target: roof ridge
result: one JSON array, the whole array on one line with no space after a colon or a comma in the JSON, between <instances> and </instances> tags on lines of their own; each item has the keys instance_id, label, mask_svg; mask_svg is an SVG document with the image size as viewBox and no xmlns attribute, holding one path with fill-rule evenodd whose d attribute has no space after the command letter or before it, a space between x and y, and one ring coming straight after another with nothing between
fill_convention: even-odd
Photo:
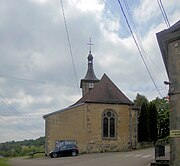
<instances>
[{"instance_id":1,"label":"roof ridge","mask_svg":"<svg viewBox=\"0 0 180 166\"><path fill-rule=\"evenodd\" d=\"M96 103L112 103L125 104L129 104L127 105L133 104L133 102L127 98L124 94L111 80L108 76L104 73L98 84L96 84L94 88L90 90L87 94L78 100L74 105L87 102Z\"/></svg>"}]
</instances>

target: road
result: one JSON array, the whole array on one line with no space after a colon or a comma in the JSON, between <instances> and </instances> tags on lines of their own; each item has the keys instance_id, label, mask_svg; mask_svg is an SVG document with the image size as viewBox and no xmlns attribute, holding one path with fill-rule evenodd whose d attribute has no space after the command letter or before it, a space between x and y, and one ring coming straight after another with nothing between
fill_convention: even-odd
<instances>
[{"instance_id":1,"label":"road","mask_svg":"<svg viewBox=\"0 0 180 166\"><path fill-rule=\"evenodd\" d=\"M127 152L118 152L104 153L84 154L80 155L76 157L64 157L52 159L47 157L48 158L40 158L32 159L18 158L14 158L10 160L10 165L13 166L148 166L150 162L154 160L154 148L146 148L148 149L139 150L135 150Z\"/></svg>"}]
</instances>

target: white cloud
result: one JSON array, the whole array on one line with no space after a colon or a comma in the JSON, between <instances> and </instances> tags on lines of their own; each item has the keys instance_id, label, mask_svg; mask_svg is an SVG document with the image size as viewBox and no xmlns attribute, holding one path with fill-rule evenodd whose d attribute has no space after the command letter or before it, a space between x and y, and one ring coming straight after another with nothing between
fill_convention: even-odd
<instances>
[{"instance_id":1,"label":"white cloud","mask_svg":"<svg viewBox=\"0 0 180 166\"><path fill-rule=\"evenodd\" d=\"M96 0L90 0L92 1L86 0L72 0L71 2L80 10L84 12L87 12L92 11L93 13L97 11L99 12L103 10L102 9L105 7Z\"/></svg>"},{"instance_id":2,"label":"white cloud","mask_svg":"<svg viewBox=\"0 0 180 166\"><path fill-rule=\"evenodd\" d=\"M43 4L48 2L49 1L51 0L28 0L34 2L34 3Z\"/></svg>"},{"instance_id":3,"label":"white cloud","mask_svg":"<svg viewBox=\"0 0 180 166\"><path fill-rule=\"evenodd\" d=\"M0 86L1 84L0 94L21 114L30 121L31 127L26 125L25 121L9 108L1 101L0 111L0 125L4 127L0 129L1 137L0 142L7 140L15 140L31 138L35 138L44 135L44 122L42 115L64 108L76 102L81 96L81 91L76 82L72 65L61 8L60 1L42 0L32 0L26 1L22 0L15 3L10 0L0 1L0 16L1 20L0 25L0 53L1 57L0 66L0 76L5 75L7 77L0 77ZM137 93L141 93L151 99L155 98L158 94L149 77L132 38L129 36L121 38L120 35L124 30L117 18L109 17L106 12L105 4L102 1L68 0L63 2L75 65L79 83L81 79L85 76L87 68L87 57L89 49L87 43L90 36L94 44L92 48L92 53L94 57L94 69L99 79L102 75L105 72L123 92L133 101ZM155 33L165 28L162 18L160 18L160 13L155 2L144 0L137 5L133 15L135 19L142 37L142 41L147 54L152 60L148 59L154 74L158 87L165 96L167 91L162 83L166 78L166 74L159 71L154 65L154 60L160 68L164 71L164 67L157 43ZM179 19L179 10L176 4L171 3L170 5L165 4L168 13L172 23ZM23 126L30 131L35 131L36 135L29 132L28 136L23 129L19 129ZM8 77L15 77L28 79L32 81L10 78ZM13 130L9 127L13 124ZM7 122L12 121L12 123Z\"/></svg>"},{"instance_id":4,"label":"white cloud","mask_svg":"<svg viewBox=\"0 0 180 166\"><path fill-rule=\"evenodd\" d=\"M139 23L144 24L153 19L158 16L156 15L159 14L160 10L159 12L158 6L156 2L157 1L147 0L141 0L140 3L140 5L134 10L134 14L136 19L138 22Z\"/></svg>"}]
</instances>

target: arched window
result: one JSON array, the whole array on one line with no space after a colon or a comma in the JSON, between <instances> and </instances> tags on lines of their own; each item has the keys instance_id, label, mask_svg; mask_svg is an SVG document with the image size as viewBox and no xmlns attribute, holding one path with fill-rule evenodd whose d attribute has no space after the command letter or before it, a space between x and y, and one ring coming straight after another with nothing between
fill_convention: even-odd
<instances>
[{"instance_id":1,"label":"arched window","mask_svg":"<svg viewBox=\"0 0 180 166\"><path fill-rule=\"evenodd\" d=\"M116 136L116 113L115 115L114 111L110 110L107 110L103 113L102 118L102 137L105 138L115 138Z\"/></svg>"}]
</instances>

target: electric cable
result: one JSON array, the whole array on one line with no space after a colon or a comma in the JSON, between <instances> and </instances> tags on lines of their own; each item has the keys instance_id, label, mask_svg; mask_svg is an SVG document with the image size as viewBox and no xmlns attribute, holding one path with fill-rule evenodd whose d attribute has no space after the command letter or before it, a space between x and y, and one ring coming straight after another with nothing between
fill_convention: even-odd
<instances>
[{"instance_id":1,"label":"electric cable","mask_svg":"<svg viewBox=\"0 0 180 166\"><path fill-rule=\"evenodd\" d=\"M104 0L103 1L105 5L106 5L109 10L119 22L120 20L116 14L114 13L113 9L111 9L110 5ZM121 23L121 24L128 33L130 35L131 35L130 31L127 29L125 25Z\"/></svg>"},{"instance_id":2,"label":"electric cable","mask_svg":"<svg viewBox=\"0 0 180 166\"><path fill-rule=\"evenodd\" d=\"M165 22L168 28L170 27L170 25L166 12L164 8L161 0L157 0L158 5L160 9Z\"/></svg>"},{"instance_id":3,"label":"electric cable","mask_svg":"<svg viewBox=\"0 0 180 166\"><path fill-rule=\"evenodd\" d=\"M0 119L9 125L10 125L11 128L16 128L16 129L19 129L25 131L26 133L28 133L28 134L31 133L33 135L37 134L37 133L34 133L30 131L28 128L26 128L24 125L23 127L20 126L13 125L9 123L9 121L7 121L3 118L0 116ZM24 128L23 127L24 127Z\"/></svg>"},{"instance_id":4,"label":"electric cable","mask_svg":"<svg viewBox=\"0 0 180 166\"><path fill-rule=\"evenodd\" d=\"M130 25L125 13L121 3L120 0L118 0L118 2L122 12L127 24L132 36L136 46L143 62L148 73L157 91L161 97L162 97L162 96L159 90L158 89L158 88L155 82L149 69L144 58L140 48L135 37Z\"/></svg>"},{"instance_id":5,"label":"electric cable","mask_svg":"<svg viewBox=\"0 0 180 166\"><path fill-rule=\"evenodd\" d=\"M65 15L65 13L63 5L63 1L61 0L60 0L62 11L64 22L66 33L67 38L68 42L69 49L71 57L73 68L75 77L78 90L78 92L80 92L79 87L77 76L75 65L73 56L71 44L68 30L67 23Z\"/></svg>"},{"instance_id":6,"label":"electric cable","mask_svg":"<svg viewBox=\"0 0 180 166\"><path fill-rule=\"evenodd\" d=\"M0 73L0 77L11 79L19 80L24 81L32 82L37 83L49 85L53 85L60 86L60 84L56 83L43 81L39 80L34 80L20 77L9 76L1 74Z\"/></svg>"},{"instance_id":7,"label":"electric cable","mask_svg":"<svg viewBox=\"0 0 180 166\"><path fill-rule=\"evenodd\" d=\"M153 71L149 62L150 59L152 63L162 74L163 71L159 68L158 64L157 66L156 64L151 57L152 56L148 56L144 48L142 41L141 36L138 31L137 28L137 27L134 20L131 12L129 8L129 6L127 2L127 0L123 0L123 1L125 5L126 10L130 21L132 24L134 31L137 42L138 43L144 57L147 64L148 67L149 65L149 69L153 77L154 77L154 75Z\"/></svg>"},{"instance_id":8,"label":"electric cable","mask_svg":"<svg viewBox=\"0 0 180 166\"><path fill-rule=\"evenodd\" d=\"M26 118L13 107L0 93L0 98L1 100L9 109L10 110L16 114L17 114L17 116L21 119L26 122L25 125L26 123L28 127L32 127L38 129L40 128L37 128Z\"/></svg>"}]
</instances>

